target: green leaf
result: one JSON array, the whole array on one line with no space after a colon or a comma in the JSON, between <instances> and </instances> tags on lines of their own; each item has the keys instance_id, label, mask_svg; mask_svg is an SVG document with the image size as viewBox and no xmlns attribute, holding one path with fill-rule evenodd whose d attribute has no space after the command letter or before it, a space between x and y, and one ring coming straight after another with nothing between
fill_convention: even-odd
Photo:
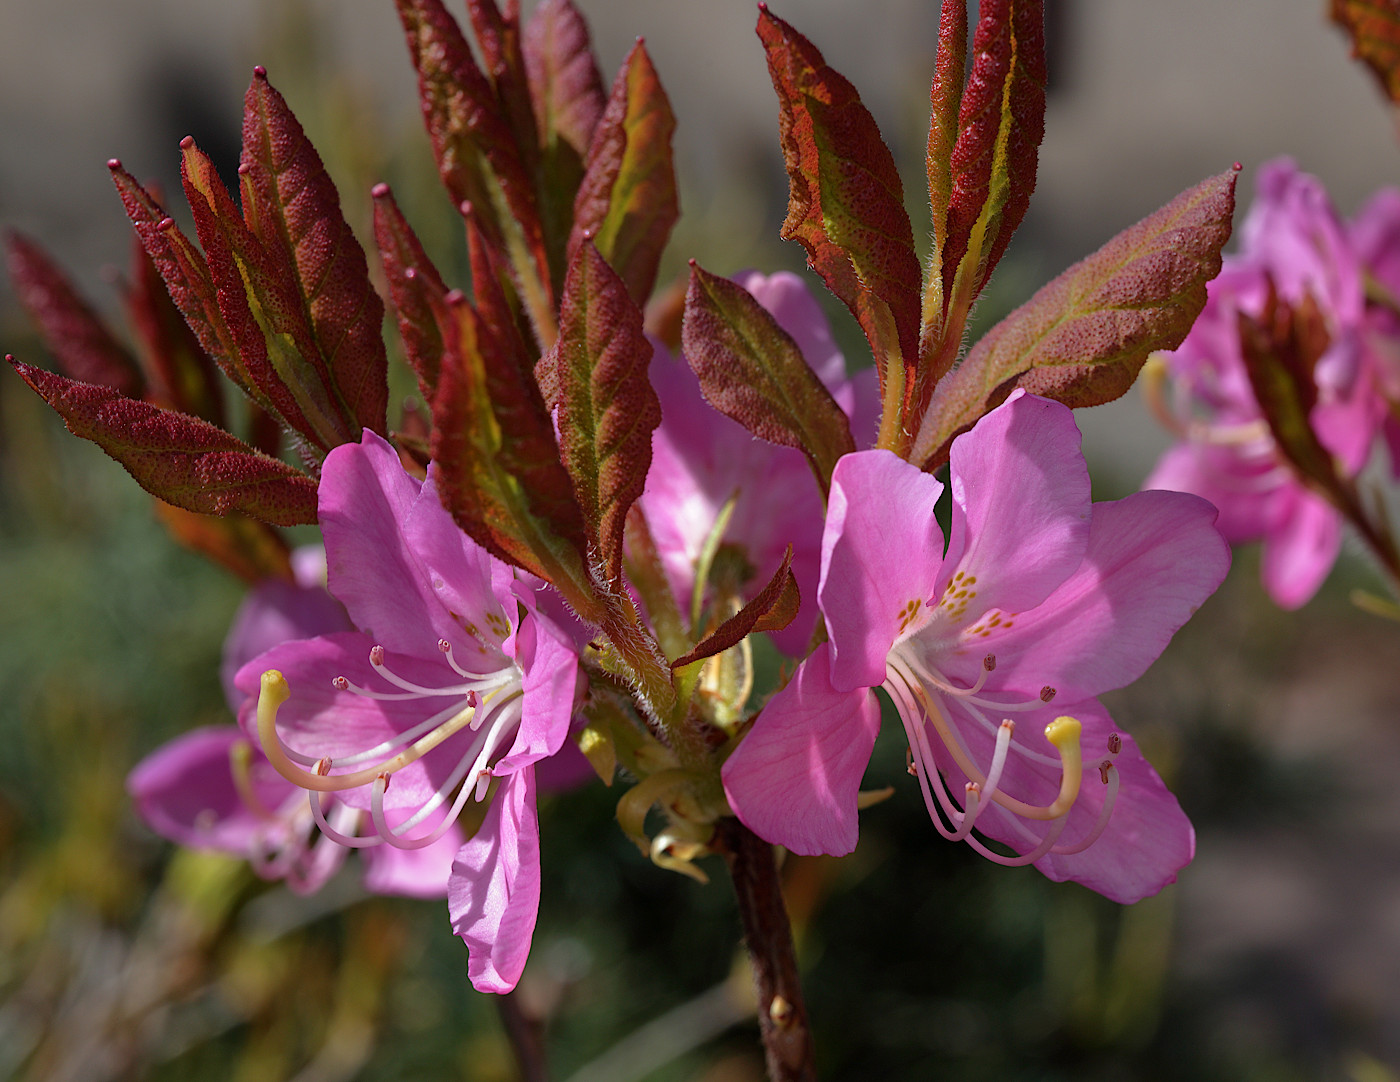
<instances>
[{"instance_id":1,"label":"green leaf","mask_svg":"<svg viewBox=\"0 0 1400 1082\"><path fill-rule=\"evenodd\" d=\"M738 284L711 274L692 262L682 334L684 355L696 374L707 402L763 440L801 450L808 458L824 493L828 489L832 470L840 457L855 450L847 417L805 360L798 347L767 310Z\"/></svg>"},{"instance_id":2,"label":"green leaf","mask_svg":"<svg viewBox=\"0 0 1400 1082\"><path fill-rule=\"evenodd\" d=\"M129 397L141 396L145 381L135 359L80 296L67 277L35 243L17 232L5 233L6 262L11 281L20 302L38 328L45 345L65 374L76 380L108 386Z\"/></svg>"},{"instance_id":3,"label":"green leaf","mask_svg":"<svg viewBox=\"0 0 1400 1082\"><path fill-rule=\"evenodd\" d=\"M61 415L70 431L99 445L153 495L186 510L215 515L242 512L273 525L289 526L316 522L316 481L282 462L260 452L206 421L125 397L113 388L81 383L8 358L20 377Z\"/></svg>"},{"instance_id":4,"label":"green leaf","mask_svg":"<svg viewBox=\"0 0 1400 1082\"><path fill-rule=\"evenodd\" d=\"M562 460L569 473L586 521L591 559L610 588L620 587L624 529L627 512L643 489L651 460L652 431L661 423L660 404L646 374L653 350L644 333L642 315L629 295L626 285L593 245L585 240L577 250L566 278L561 310L560 335L549 361L558 387L558 422Z\"/></svg>"},{"instance_id":5,"label":"green leaf","mask_svg":"<svg viewBox=\"0 0 1400 1082\"><path fill-rule=\"evenodd\" d=\"M588 237L617 273L638 305L645 304L654 286L660 259L679 211L671 142L675 127L675 116L642 42L635 43L614 83L610 97L589 148L585 173L574 204L574 225L569 244L570 261Z\"/></svg>"},{"instance_id":6,"label":"green leaf","mask_svg":"<svg viewBox=\"0 0 1400 1082\"><path fill-rule=\"evenodd\" d=\"M1331 0L1330 13L1332 20L1342 27L1351 40L1352 56L1366 64L1375 76L1388 100L1394 104L1400 104L1400 5L1393 0Z\"/></svg>"},{"instance_id":7,"label":"green leaf","mask_svg":"<svg viewBox=\"0 0 1400 1082\"><path fill-rule=\"evenodd\" d=\"M1220 271L1221 251L1230 235L1237 171L1231 170L1205 180L1116 237L1091 256L1063 272L993 328L974 346L960 366L940 381L917 434L911 461L931 470L946 460L950 441L1001 402L1016 385L1076 407L1099 404L1124 393L1151 352L1177 347L1205 304L1206 284Z\"/></svg>"},{"instance_id":8,"label":"green leaf","mask_svg":"<svg viewBox=\"0 0 1400 1082\"><path fill-rule=\"evenodd\" d=\"M898 171L873 119L853 86L825 63L820 51L790 26L761 7L757 32L766 49L770 75L780 103L780 137L790 182L789 210L780 234L786 239L797 239L807 251L809 264L853 313L871 344L884 388L890 359L897 359L906 381L917 359L922 280Z\"/></svg>"},{"instance_id":9,"label":"green leaf","mask_svg":"<svg viewBox=\"0 0 1400 1082\"><path fill-rule=\"evenodd\" d=\"M282 96L269 84L265 70L258 67L245 97L240 175L243 185L243 215L274 268L278 281L265 286L267 297L285 297L289 312L273 325L286 331L300 346L313 348L320 359L312 365L327 384L327 393L356 442L365 427L383 436L386 430L387 360L383 340L383 304L370 281L364 251L341 211L339 195L321 160ZM257 281L250 282L254 292L262 294ZM271 313L272 303L262 300Z\"/></svg>"}]
</instances>

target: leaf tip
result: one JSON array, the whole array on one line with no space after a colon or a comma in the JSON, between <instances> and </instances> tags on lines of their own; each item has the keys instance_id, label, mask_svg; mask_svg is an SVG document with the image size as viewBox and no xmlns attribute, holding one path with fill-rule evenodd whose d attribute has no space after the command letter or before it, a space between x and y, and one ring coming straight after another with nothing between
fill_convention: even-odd
<instances>
[{"instance_id":1,"label":"leaf tip","mask_svg":"<svg viewBox=\"0 0 1400 1082\"><path fill-rule=\"evenodd\" d=\"M255 79L261 81L266 82L268 78L267 69L262 65L256 65L253 69L253 74Z\"/></svg>"},{"instance_id":2,"label":"leaf tip","mask_svg":"<svg viewBox=\"0 0 1400 1082\"><path fill-rule=\"evenodd\" d=\"M371 187L371 195L373 199L380 200L388 198L392 195L390 186L384 182L380 182Z\"/></svg>"},{"instance_id":3,"label":"leaf tip","mask_svg":"<svg viewBox=\"0 0 1400 1082\"><path fill-rule=\"evenodd\" d=\"M1232 166L1233 171L1237 173L1241 172L1243 168L1242 163L1238 161L1235 161Z\"/></svg>"},{"instance_id":4,"label":"leaf tip","mask_svg":"<svg viewBox=\"0 0 1400 1082\"><path fill-rule=\"evenodd\" d=\"M114 157L109 159L106 164L110 171L115 172L121 171L123 167L120 159Z\"/></svg>"},{"instance_id":5,"label":"leaf tip","mask_svg":"<svg viewBox=\"0 0 1400 1082\"><path fill-rule=\"evenodd\" d=\"M195 145L195 141L193 135L187 135L181 139L179 143L180 148L187 151L193 149Z\"/></svg>"}]
</instances>

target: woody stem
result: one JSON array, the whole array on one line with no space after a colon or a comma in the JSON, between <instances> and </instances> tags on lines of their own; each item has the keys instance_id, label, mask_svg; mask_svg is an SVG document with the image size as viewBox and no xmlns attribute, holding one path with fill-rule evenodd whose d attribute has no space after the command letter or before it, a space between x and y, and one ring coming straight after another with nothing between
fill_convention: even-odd
<instances>
[{"instance_id":1,"label":"woody stem","mask_svg":"<svg viewBox=\"0 0 1400 1082\"><path fill-rule=\"evenodd\" d=\"M780 880L772 847L734 818L722 818L716 826L716 844L728 864L744 929L745 943L752 964L758 1000L758 1018L770 1082L816 1082L813 1042L799 981L795 952L788 915L782 897Z\"/></svg>"}]
</instances>

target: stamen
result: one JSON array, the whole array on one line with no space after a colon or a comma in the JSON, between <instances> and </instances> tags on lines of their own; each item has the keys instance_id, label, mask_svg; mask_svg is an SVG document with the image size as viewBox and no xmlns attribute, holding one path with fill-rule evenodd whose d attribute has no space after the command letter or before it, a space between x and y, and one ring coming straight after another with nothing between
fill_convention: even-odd
<instances>
[{"instance_id":1,"label":"stamen","mask_svg":"<svg viewBox=\"0 0 1400 1082\"><path fill-rule=\"evenodd\" d=\"M984 670L990 673L996 669L996 655L988 653L983 659L982 663Z\"/></svg>"},{"instance_id":2,"label":"stamen","mask_svg":"<svg viewBox=\"0 0 1400 1082\"><path fill-rule=\"evenodd\" d=\"M984 786L968 782L969 800L966 804L962 823L954 840L962 840L970 834L981 810L989 802L995 800L1015 726L1011 719L1005 719L999 728L996 744ZM972 797L981 796L980 800L973 802Z\"/></svg>"},{"instance_id":3,"label":"stamen","mask_svg":"<svg viewBox=\"0 0 1400 1082\"><path fill-rule=\"evenodd\" d=\"M1042 703L1049 703L1056 697L1057 689L1046 684L1040 691L1039 696Z\"/></svg>"},{"instance_id":4,"label":"stamen","mask_svg":"<svg viewBox=\"0 0 1400 1082\"><path fill-rule=\"evenodd\" d=\"M1067 855L1080 852L1088 848L1098 840L1108 825L1115 805L1120 783L1120 773L1111 762L1105 762L1099 765L1107 790L1099 815L1094 825L1085 837L1073 845L1055 846L1051 852Z\"/></svg>"},{"instance_id":5,"label":"stamen","mask_svg":"<svg viewBox=\"0 0 1400 1082\"><path fill-rule=\"evenodd\" d=\"M362 836L357 834L348 834L339 828L345 826L357 831L359 823L358 812L353 822L347 821L340 810L349 806L338 801L333 805L332 812L339 820L334 825L328 821L325 814L327 794L323 792L308 792L307 800L317 827L325 837L346 848L369 848L382 844L384 839L374 835Z\"/></svg>"},{"instance_id":6,"label":"stamen","mask_svg":"<svg viewBox=\"0 0 1400 1082\"><path fill-rule=\"evenodd\" d=\"M444 654L449 665L458 675L468 679L486 680L492 678L497 673L476 673L463 669L455 659L451 643L445 639L439 639L438 648Z\"/></svg>"}]
</instances>

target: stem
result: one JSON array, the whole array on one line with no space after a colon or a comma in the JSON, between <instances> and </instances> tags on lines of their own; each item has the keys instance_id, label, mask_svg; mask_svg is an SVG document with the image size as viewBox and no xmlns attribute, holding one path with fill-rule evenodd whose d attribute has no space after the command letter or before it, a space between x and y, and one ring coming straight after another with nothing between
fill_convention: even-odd
<instances>
[{"instance_id":1,"label":"stem","mask_svg":"<svg viewBox=\"0 0 1400 1082\"><path fill-rule=\"evenodd\" d=\"M716 825L716 843L729 868L745 933L745 942L753 969L758 1000L758 1018L770 1082L816 1082L814 1050L804 1002L802 998L789 919L783 902L773 848L735 818L721 818Z\"/></svg>"},{"instance_id":2,"label":"stem","mask_svg":"<svg viewBox=\"0 0 1400 1082\"><path fill-rule=\"evenodd\" d=\"M540 1020L524 1010L516 990L496 996L499 1015L517 1064L522 1082L547 1082L548 1078L542 1035L543 1028Z\"/></svg>"}]
</instances>

